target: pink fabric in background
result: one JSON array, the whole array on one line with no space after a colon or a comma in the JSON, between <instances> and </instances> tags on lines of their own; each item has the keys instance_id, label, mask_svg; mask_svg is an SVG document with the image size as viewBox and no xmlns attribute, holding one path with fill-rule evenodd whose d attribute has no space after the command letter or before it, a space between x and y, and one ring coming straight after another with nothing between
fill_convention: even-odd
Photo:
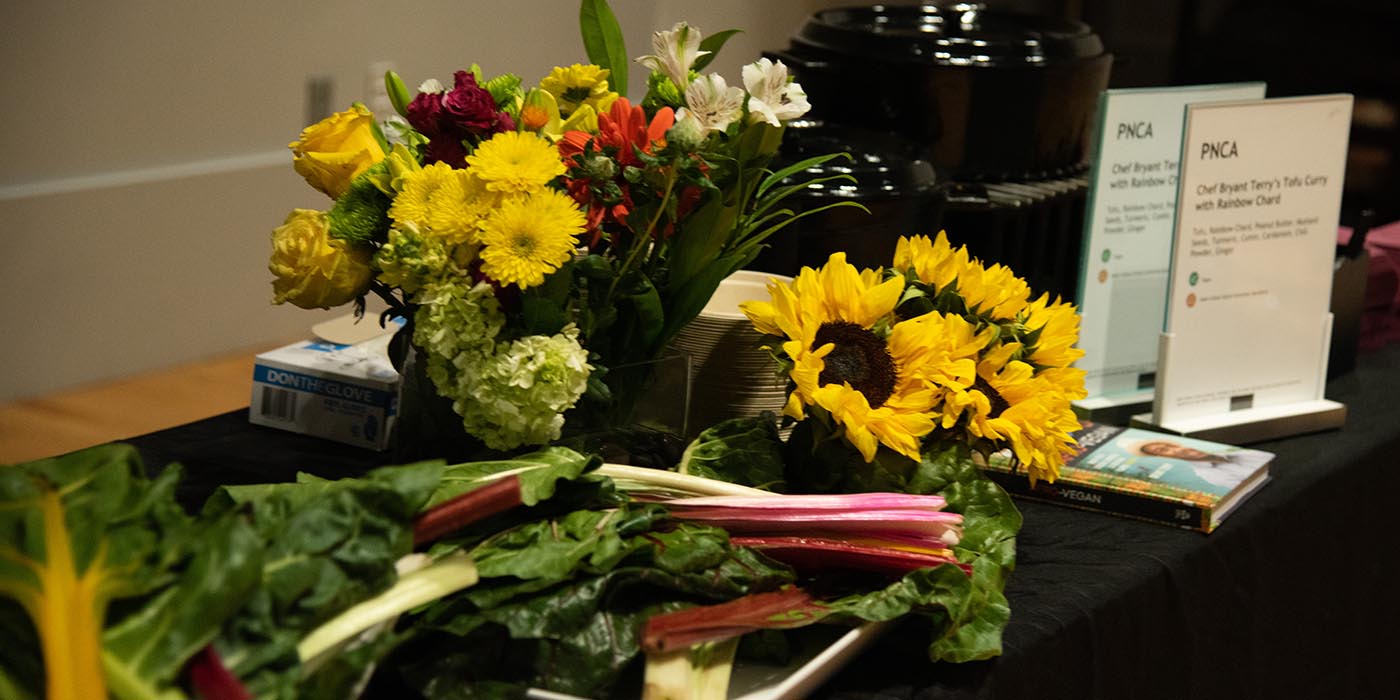
<instances>
[{"instance_id":1,"label":"pink fabric in background","mask_svg":"<svg viewBox=\"0 0 1400 700\"><path fill-rule=\"evenodd\" d=\"M1372 228L1366 236L1364 246L1370 256L1367 286L1359 340L1359 350L1364 352L1382 347L1391 342L1400 342L1400 221ZM1344 245L1351 239L1351 228L1342 227L1338 234L1338 245Z\"/></svg>"}]
</instances>

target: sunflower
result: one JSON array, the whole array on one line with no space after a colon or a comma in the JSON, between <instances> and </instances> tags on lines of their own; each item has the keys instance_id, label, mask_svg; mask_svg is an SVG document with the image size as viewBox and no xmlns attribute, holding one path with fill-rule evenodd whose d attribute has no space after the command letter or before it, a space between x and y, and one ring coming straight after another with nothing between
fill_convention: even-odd
<instances>
[{"instance_id":1,"label":"sunflower","mask_svg":"<svg viewBox=\"0 0 1400 700\"><path fill-rule=\"evenodd\" d=\"M967 402L947 401L948 396L963 396L976 382L978 361L981 351L990 344L997 332L994 327L985 327L979 332L976 326L960 316L931 312L897 324L891 332L890 343L914 370L911 374L936 393L933 409L935 421L944 429L952 427L960 417Z\"/></svg>"},{"instance_id":2,"label":"sunflower","mask_svg":"<svg viewBox=\"0 0 1400 700\"><path fill-rule=\"evenodd\" d=\"M953 250L944 231L940 231L934 241L925 236L901 237L897 243L893 267L900 272L912 271L915 278L937 290L946 288L973 265L965 246Z\"/></svg>"},{"instance_id":3,"label":"sunflower","mask_svg":"<svg viewBox=\"0 0 1400 700\"><path fill-rule=\"evenodd\" d=\"M530 132L507 131L494 136L480 145L466 160L472 174L481 179L489 191L507 193L526 193L540 190L553 179L565 173L565 166L555 148L548 140Z\"/></svg>"},{"instance_id":4,"label":"sunflower","mask_svg":"<svg viewBox=\"0 0 1400 700\"><path fill-rule=\"evenodd\" d=\"M1027 283L1006 266L996 264L985 268L974 261L967 271L958 278L958 292L963 299L969 312L989 319L998 323L1014 320L1027 307L1031 291Z\"/></svg>"},{"instance_id":5,"label":"sunflower","mask_svg":"<svg viewBox=\"0 0 1400 700\"><path fill-rule=\"evenodd\" d=\"M940 232L935 240L931 241L923 235L898 240L893 267L900 272L912 273L915 279L937 292L955 284L954 288L970 313L998 323L1014 320L1027 306L1031 290L1025 281L1017 276L1008 268L999 264L987 267L970 255L964 246L953 249L944 232Z\"/></svg>"},{"instance_id":6,"label":"sunflower","mask_svg":"<svg viewBox=\"0 0 1400 700\"><path fill-rule=\"evenodd\" d=\"M1008 446L1018 461L1026 466L1031 483L1041 479L1054 482L1066 456L1074 454L1075 441L1070 434L1081 427L1072 410L1069 398L1052 376L1037 376L1029 363L1011 358L1022 349L1017 343L1007 343L986 353L978 364L977 379L973 387L950 398L949 402L966 409L968 435Z\"/></svg>"},{"instance_id":7,"label":"sunflower","mask_svg":"<svg viewBox=\"0 0 1400 700\"><path fill-rule=\"evenodd\" d=\"M508 199L486 219L479 237L484 247L480 254L483 273L503 285L514 284L522 289L541 284L545 276L557 269L571 258L585 222L584 215L567 195L551 190L544 190L525 197Z\"/></svg>"},{"instance_id":8,"label":"sunflower","mask_svg":"<svg viewBox=\"0 0 1400 700\"><path fill-rule=\"evenodd\" d=\"M918 461L920 457L920 439L935 427L931 412L936 396L927 380L929 358L924 351L935 329L913 319L888 327L904 289L904 280L897 276L884 281L880 270L859 271L845 260L845 253L835 253L821 269L804 268L790 284L769 283L771 302L748 302L740 306L759 331L786 339L781 347L793 364L789 374L795 386L785 408L785 414L802 421L808 407L819 407L845 429L845 436L867 462L872 461L880 444ZM941 371L970 378L970 364Z\"/></svg>"},{"instance_id":9,"label":"sunflower","mask_svg":"<svg viewBox=\"0 0 1400 700\"><path fill-rule=\"evenodd\" d=\"M1066 368L1083 356L1084 350L1074 347L1077 341L1080 319L1073 305L1058 301L1050 303L1048 295L1042 295L1025 309L1023 325L1038 336L1029 358L1032 363L1041 367Z\"/></svg>"}]
</instances>

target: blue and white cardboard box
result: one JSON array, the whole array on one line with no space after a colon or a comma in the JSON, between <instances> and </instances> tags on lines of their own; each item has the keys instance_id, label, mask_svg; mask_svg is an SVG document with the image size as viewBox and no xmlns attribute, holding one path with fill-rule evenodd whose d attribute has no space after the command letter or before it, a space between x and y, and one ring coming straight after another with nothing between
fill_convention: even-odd
<instances>
[{"instance_id":1,"label":"blue and white cardboard box","mask_svg":"<svg viewBox=\"0 0 1400 700\"><path fill-rule=\"evenodd\" d=\"M388 358L387 347L392 331L352 345L319 339L305 340L256 355L249 415L251 423L287 430L381 451L387 449L398 407L399 376Z\"/></svg>"}]
</instances>

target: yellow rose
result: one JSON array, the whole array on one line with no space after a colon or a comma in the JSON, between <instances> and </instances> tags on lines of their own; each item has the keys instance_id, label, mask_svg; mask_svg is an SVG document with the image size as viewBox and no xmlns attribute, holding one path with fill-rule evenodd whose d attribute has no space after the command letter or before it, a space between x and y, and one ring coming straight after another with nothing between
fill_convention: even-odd
<instances>
[{"instance_id":1,"label":"yellow rose","mask_svg":"<svg viewBox=\"0 0 1400 700\"><path fill-rule=\"evenodd\" d=\"M333 198L337 198L346 191L357 176L385 157L385 152L373 132L374 116L367 108L357 105L348 110L334 114L303 130L299 141L288 144L294 154L294 168L309 184Z\"/></svg>"},{"instance_id":2,"label":"yellow rose","mask_svg":"<svg viewBox=\"0 0 1400 700\"><path fill-rule=\"evenodd\" d=\"M289 302L303 308L330 308L348 302L367 292L371 277L370 248L353 246L342 240L328 237L329 226L324 212L296 208L272 234L273 251L268 269L277 277L273 282L275 304Z\"/></svg>"}]
</instances>

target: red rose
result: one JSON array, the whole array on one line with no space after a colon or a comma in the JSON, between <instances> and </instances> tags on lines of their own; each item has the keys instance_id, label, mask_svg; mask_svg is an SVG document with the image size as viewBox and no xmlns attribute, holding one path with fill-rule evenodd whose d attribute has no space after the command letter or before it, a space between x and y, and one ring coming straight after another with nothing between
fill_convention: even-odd
<instances>
[{"instance_id":1,"label":"red rose","mask_svg":"<svg viewBox=\"0 0 1400 700\"><path fill-rule=\"evenodd\" d=\"M475 78L469 71L456 71L454 89L443 97L440 119L444 126L449 126L458 131L481 135L492 134L515 128L508 115L500 112L494 99L487 90L477 85Z\"/></svg>"},{"instance_id":2,"label":"red rose","mask_svg":"<svg viewBox=\"0 0 1400 700\"><path fill-rule=\"evenodd\" d=\"M440 122L443 109L443 95L439 93L420 92L415 96L406 109L406 119L413 128L428 138L433 139L441 134Z\"/></svg>"}]
</instances>

